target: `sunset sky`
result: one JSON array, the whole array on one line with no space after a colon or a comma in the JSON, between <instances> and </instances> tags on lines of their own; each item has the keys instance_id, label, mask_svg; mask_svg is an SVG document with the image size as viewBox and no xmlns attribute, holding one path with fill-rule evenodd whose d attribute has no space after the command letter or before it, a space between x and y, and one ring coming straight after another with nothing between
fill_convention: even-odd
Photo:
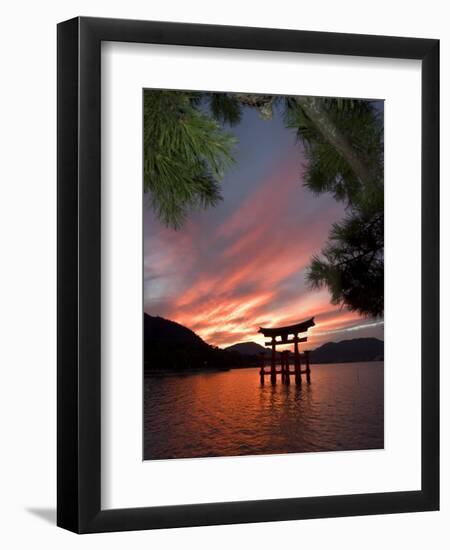
<instances>
[{"instance_id":1,"label":"sunset sky","mask_svg":"<svg viewBox=\"0 0 450 550\"><path fill-rule=\"evenodd\" d=\"M239 342L252 341L263 344L264 338L258 332L259 327L281 326L296 323L314 315L316 324L309 332L308 348L312 349L325 342L361 337L373 336L383 339L383 321L363 318L340 307L332 306L327 289L318 291L309 289L305 281L305 271L313 254L318 254L325 243L331 224L344 216L343 206L327 195L314 195L302 185L302 167L305 161L294 132L285 128L279 112L270 120L261 120L257 111L245 108L242 123L232 129L238 140L235 156L237 162L227 172L222 184L223 201L213 208L193 213L183 227L177 231L167 229L155 217L148 198L144 196L144 310L151 315L157 315L178 322L194 331L208 343L223 347Z\"/></svg>"}]
</instances>

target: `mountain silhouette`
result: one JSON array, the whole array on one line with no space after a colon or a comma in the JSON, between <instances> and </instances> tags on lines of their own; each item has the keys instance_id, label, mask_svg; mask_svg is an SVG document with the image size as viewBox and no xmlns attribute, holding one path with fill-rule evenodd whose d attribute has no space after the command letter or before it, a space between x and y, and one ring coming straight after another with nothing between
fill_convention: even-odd
<instances>
[{"instance_id":1,"label":"mountain silhouette","mask_svg":"<svg viewBox=\"0 0 450 550\"><path fill-rule=\"evenodd\" d=\"M337 342L329 342L311 351L310 357L311 363L332 363L361 362L377 360L383 360L384 356L384 342L376 338L359 338ZM263 347L254 342L241 342L224 349L231 351L237 352L243 355L257 355L265 351L266 357L271 354L271 350ZM306 348L302 346L301 351Z\"/></svg>"},{"instance_id":2,"label":"mountain silhouette","mask_svg":"<svg viewBox=\"0 0 450 550\"><path fill-rule=\"evenodd\" d=\"M176 322L157 316L151 316L145 313L144 314L144 342L149 342L161 344L183 344L210 347L196 334L191 330Z\"/></svg>"},{"instance_id":3,"label":"mountain silhouette","mask_svg":"<svg viewBox=\"0 0 450 550\"><path fill-rule=\"evenodd\" d=\"M265 357L271 356L271 348L266 348L257 343L253 342L241 342L225 348L224 347L225 351L232 352L236 352L242 355L249 356L259 356L263 353ZM280 354L277 351L277 358Z\"/></svg>"},{"instance_id":4,"label":"mountain silhouette","mask_svg":"<svg viewBox=\"0 0 450 550\"><path fill-rule=\"evenodd\" d=\"M357 362L380 360L384 360L384 342L376 338L356 338L358 339L345 340L338 342L329 342L312 351L310 356L313 363L334 363Z\"/></svg>"},{"instance_id":5,"label":"mountain silhouette","mask_svg":"<svg viewBox=\"0 0 450 550\"><path fill-rule=\"evenodd\" d=\"M261 362L261 354L264 353L267 361L271 354L271 350L260 345L255 342L241 342L223 349L208 344L192 330L176 322L157 316L151 316L144 313L143 333L144 339L144 369L145 373L164 371L180 371L196 369L225 369L250 366L259 366ZM358 338L339 342L329 342L312 351L310 357L311 363L339 363L384 360L384 342L375 338ZM301 350L305 349L302 345Z\"/></svg>"},{"instance_id":6,"label":"mountain silhouette","mask_svg":"<svg viewBox=\"0 0 450 550\"><path fill-rule=\"evenodd\" d=\"M237 352L244 355L256 355L260 353L264 353L268 350L262 346L254 342L241 342L225 348L226 351L232 351Z\"/></svg>"},{"instance_id":7,"label":"mountain silhouette","mask_svg":"<svg viewBox=\"0 0 450 550\"><path fill-rule=\"evenodd\" d=\"M228 352L208 344L193 331L176 322L157 316L152 316L144 313L143 331L144 363L144 374L172 371L176 372L200 369L215 370L227 369L234 367L250 366L254 362L260 359L256 357L247 357L235 352Z\"/></svg>"}]
</instances>

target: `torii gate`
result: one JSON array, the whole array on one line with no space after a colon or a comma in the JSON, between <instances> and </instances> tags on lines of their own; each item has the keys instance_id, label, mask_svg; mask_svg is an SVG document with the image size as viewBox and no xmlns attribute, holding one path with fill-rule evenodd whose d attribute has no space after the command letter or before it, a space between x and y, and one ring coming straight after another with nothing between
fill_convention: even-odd
<instances>
[{"instance_id":1,"label":"torii gate","mask_svg":"<svg viewBox=\"0 0 450 550\"><path fill-rule=\"evenodd\" d=\"M315 326L314 317L297 324L283 327L273 328L266 328L260 327L258 332L272 339L265 342L265 347L271 347L272 351L270 372L266 372L263 364L260 371L260 376L261 384L264 384L264 376L270 374L271 384L276 384L276 378L277 374L281 374L282 383L290 384L290 375L295 373L295 381L297 385L301 385L302 381L301 374L306 374L306 378L308 385L311 381L310 374L309 351L304 351L301 355L299 352L299 343L303 343L307 341L307 336L300 337L300 334L306 333L309 328ZM281 352L281 371L276 371L276 345L283 345L294 343L294 364L295 368L294 373L290 371L289 351L285 351ZM301 369L301 361L303 358L306 368L303 372Z\"/></svg>"}]
</instances>

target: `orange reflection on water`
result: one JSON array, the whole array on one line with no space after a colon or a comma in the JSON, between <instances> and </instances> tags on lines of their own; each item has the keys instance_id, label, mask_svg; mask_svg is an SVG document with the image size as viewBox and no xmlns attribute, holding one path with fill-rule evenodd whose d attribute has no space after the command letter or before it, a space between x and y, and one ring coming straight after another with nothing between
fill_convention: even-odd
<instances>
[{"instance_id":1,"label":"orange reflection on water","mask_svg":"<svg viewBox=\"0 0 450 550\"><path fill-rule=\"evenodd\" d=\"M312 385L304 383L298 388L292 381L290 387L279 383L275 387L269 384L259 385L258 369L238 369L222 372L145 379L144 394L144 459L186 458L322 451L328 451L383 448L384 417L383 362L334 365L312 365Z\"/></svg>"}]
</instances>

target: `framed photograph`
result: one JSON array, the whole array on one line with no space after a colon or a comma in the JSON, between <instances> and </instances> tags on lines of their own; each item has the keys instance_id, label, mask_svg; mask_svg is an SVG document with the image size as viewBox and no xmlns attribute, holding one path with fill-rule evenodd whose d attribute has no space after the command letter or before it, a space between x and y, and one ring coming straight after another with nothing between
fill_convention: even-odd
<instances>
[{"instance_id":1,"label":"framed photograph","mask_svg":"<svg viewBox=\"0 0 450 550\"><path fill-rule=\"evenodd\" d=\"M438 510L439 498L439 40L80 17L58 24L58 526L81 533Z\"/></svg>"}]
</instances>

